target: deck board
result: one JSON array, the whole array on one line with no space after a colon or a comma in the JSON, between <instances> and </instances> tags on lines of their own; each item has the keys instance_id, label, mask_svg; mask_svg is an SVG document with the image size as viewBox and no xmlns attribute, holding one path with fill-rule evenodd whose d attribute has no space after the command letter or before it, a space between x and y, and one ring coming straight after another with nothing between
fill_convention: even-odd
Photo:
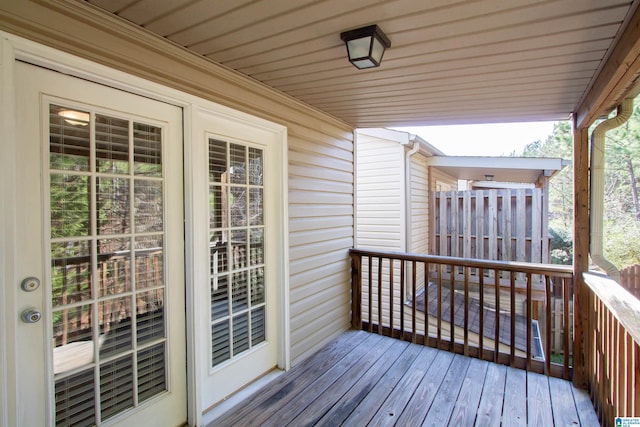
<instances>
[{"instance_id":1,"label":"deck board","mask_svg":"<svg viewBox=\"0 0 640 427\"><path fill-rule=\"evenodd\" d=\"M489 363L478 359L471 359L467 373L465 377L453 411L450 420L450 425L457 426L472 426L475 422L477 410L480 400L482 396L482 392Z\"/></svg>"},{"instance_id":2,"label":"deck board","mask_svg":"<svg viewBox=\"0 0 640 427\"><path fill-rule=\"evenodd\" d=\"M464 425L493 426L521 425L538 426L580 425L587 426L598 425L598 420L587 395L580 390L574 389L570 382L527 372L508 367L361 331L347 331L316 353L216 419L210 426L260 425L269 426L307 426Z\"/></svg>"},{"instance_id":3,"label":"deck board","mask_svg":"<svg viewBox=\"0 0 640 427\"><path fill-rule=\"evenodd\" d=\"M505 390L505 394L503 406L503 426L527 426L527 401L521 397L527 394L527 380L526 371L513 368L507 368L506 375Z\"/></svg>"}]
</instances>

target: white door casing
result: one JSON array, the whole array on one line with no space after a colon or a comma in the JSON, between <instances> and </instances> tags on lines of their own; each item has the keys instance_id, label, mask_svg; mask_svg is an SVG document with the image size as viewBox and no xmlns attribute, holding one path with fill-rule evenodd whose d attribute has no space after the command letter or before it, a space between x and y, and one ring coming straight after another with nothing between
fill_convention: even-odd
<instances>
[{"instance_id":1,"label":"white door casing","mask_svg":"<svg viewBox=\"0 0 640 427\"><path fill-rule=\"evenodd\" d=\"M93 423L159 423L177 425L186 422L185 307L182 170L182 109L22 63L16 63L16 133L17 207L16 277L36 277L42 285L33 292L15 291L19 312L31 307L43 314L37 323L16 323L16 382L19 425L54 425L57 416L60 423L73 422L75 409L69 409L70 415L59 414L60 408L82 402L97 409ZM60 129L60 141L76 139L75 128L92 140L85 153L77 157L77 147L54 148L54 127ZM146 153L136 138L150 129L163 141ZM118 123L129 129L124 141L135 141L123 149L117 147ZM62 118L61 111L89 112L89 116ZM87 388L82 393L64 392L64 385ZM85 159L86 166L68 165L70 157ZM150 371L156 388L146 393ZM108 145L108 155L97 153ZM144 156L157 157L150 164ZM157 316L147 322L147 313ZM72 230L77 222L81 231Z\"/></svg>"}]
</instances>

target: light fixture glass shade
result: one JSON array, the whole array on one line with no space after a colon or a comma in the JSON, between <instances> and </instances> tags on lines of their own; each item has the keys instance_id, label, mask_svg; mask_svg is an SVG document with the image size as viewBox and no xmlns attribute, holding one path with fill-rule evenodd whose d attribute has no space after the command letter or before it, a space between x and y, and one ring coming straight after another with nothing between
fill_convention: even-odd
<instances>
[{"instance_id":1,"label":"light fixture glass shade","mask_svg":"<svg viewBox=\"0 0 640 427\"><path fill-rule=\"evenodd\" d=\"M379 66L386 47L390 47L390 41L377 25L370 26L348 31L341 33L341 38L346 44L350 63L360 69L370 68Z\"/></svg>"}]
</instances>

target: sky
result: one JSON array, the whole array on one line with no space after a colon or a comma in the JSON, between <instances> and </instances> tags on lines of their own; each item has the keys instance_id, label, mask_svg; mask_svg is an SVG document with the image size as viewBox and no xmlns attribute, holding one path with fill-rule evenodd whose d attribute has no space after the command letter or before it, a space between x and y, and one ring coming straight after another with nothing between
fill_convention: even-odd
<instances>
[{"instance_id":1,"label":"sky","mask_svg":"<svg viewBox=\"0 0 640 427\"><path fill-rule=\"evenodd\" d=\"M514 151L519 155L527 144L540 140L544 141L553 131L554 122L530 122L525 123L491 124L418 127L393 128L417 135L446 154L452 156L508 156Z\"/></svg>"}]
</instances>

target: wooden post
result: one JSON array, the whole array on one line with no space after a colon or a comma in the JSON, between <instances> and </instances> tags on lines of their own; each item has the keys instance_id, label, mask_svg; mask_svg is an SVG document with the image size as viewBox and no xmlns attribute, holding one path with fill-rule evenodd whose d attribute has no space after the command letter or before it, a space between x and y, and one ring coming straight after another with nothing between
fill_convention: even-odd
<instances>
[{"instance_id":1,"label":"wooden post","mask_svg":"<svg viewBox=\"0 0 640 427\"><path fill-rule=\"evenodd\" d=\"M574 309L573 384L578 388L588 389L588 380L589 376L586 364L586 353L590 347L588 340L590 335L586 329L589 323L590 308L587 301L588 299L586 287L582 274L588 270L589 256L589 150L588 127L577 129L574 118L573 140L574 146L573 164L574 170L574 275L575 279L574 294Z\"/></svg>"},{"instance_id":2,"label":"wooden post","mask_svg":"<svg viewBox=\"0 0 640 427\"><path fill-rule=\"evenodd\" d=\"M351 323L353 328L358 330L362 329L361 297L362 277L362 272L361 265L362 263L360 255L351 254L351 262L352 266L351 273L352 303L351 312Z\"/></svg>"}]
</instances>

